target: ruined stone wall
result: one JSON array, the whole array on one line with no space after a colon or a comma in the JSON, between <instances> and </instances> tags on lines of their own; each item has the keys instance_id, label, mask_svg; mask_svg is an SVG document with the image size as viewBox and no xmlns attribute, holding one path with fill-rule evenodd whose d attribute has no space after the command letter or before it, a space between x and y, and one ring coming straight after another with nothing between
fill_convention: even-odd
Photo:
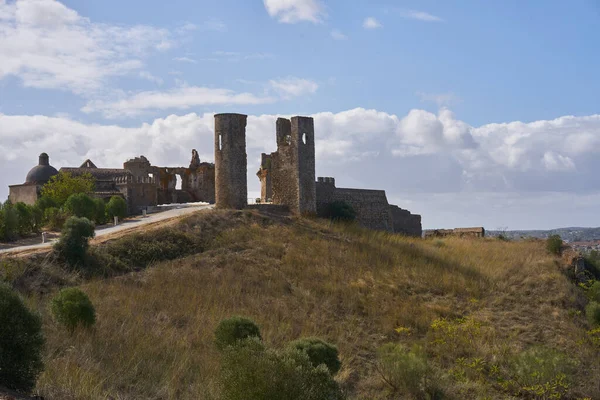
<instances>
[{"instance_id":1,"label":"ruined stone wall","mask_svg":"<svg viewBox=\"0 0 600 400\"><path fill-rule=\"evenodd\" d=\"M38 199L38 195L39 189L37 185L33 184L25 184L23 185L17 185L9 186L9 200L14 204L21 202L30 205L34 205Z\"/></svg>"},{"instance_id":2,"label":"ruined stone wall","mask_svg":"<svg viewBox=\"0 0 600 400\"><path fill-rule=\"evenodd\" d=\"M272 155L263 153L261 155L261 164L257 174L261 184L261 202L264 203L272 201L272 174L271 170L272 160Z\"/></svg>"},{"instance_id":3,"label":"ruined stone wall","mask_svg":"<svg viewBox=\"0 0 600 400\"><path fill-rule=\"evenodd\" d=\"M393 231L393 223L390 210L385 191L381 190L351 189L341 188L337 188L334 193L334 201L343 201L352 206L356 213L357 219L360 225L372 229L389 231Z\"/></svg>"},{"instance_id":4,"label":"ruined stone wall","mask_svg":"<svg viewBox=\"0 0 600 400\"><path fill-rule=\"evenodd\" d=\"M182 183L182 190L188 193L195 202L207 202L212 204L215 203L215 165L211 163L201 163L197 167L186 169L181 176L183 180Z\"/></svg>"},{"instance_id":5,"label":"ruined stone wall","mask_svg":"<svg viewBox=\"0 0 600 400\"><path fill-rule=\"evenodd\" d=\"M247 165L246 142L246 132L247 116L240 114L216 114L215 119L215 199L217 208L225 208L242 209L247 206Z\"/></svg>"},{"instance_id":6,"label":"ruined stone wall","mask_svg":"<svg viewBox=\"0 0 600 400\"><path fill-rule=\"evenodd\" d=\"M308 117L294 117L290 120L278 117L276 124L277 152L271 154L271 167L272 199L274 204L288 206L292 212L303 214L316 214L315 156L314 121Z\"/></svg>"},{"instance_id":7,"label":"ruined stone wall","mask_svg":"<svg viewBox=\"0 0 600 400\"><path fill-rule=\"evenodd\" d=\"M390 211L392 216L393 226L393 231L396 233L400 233L408 236L421 237L422 233L421 216L419 215L411 214L410 211L402 209L395 205L390 205Z\"/></svg>"},{"instance_id":8,"label":"ruined stone wall","mask_svg":"<svg viewBox=\"0 0 600 400\"><path fill-rule=\"evenodd\" d=\"M316 205L317 215L321 216L321 217L325 216L326 212L327 205L335 200L335 179L331 177L319 177L316 183Z\"/></svg>"}]
</instances>

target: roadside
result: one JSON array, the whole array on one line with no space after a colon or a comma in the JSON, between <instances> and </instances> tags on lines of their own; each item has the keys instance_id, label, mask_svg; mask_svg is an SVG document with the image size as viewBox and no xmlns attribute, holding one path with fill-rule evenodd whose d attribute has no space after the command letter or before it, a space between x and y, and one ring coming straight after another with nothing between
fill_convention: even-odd
<instances>
[{"instance_id":1,"label":"roadside","mask_svg":"<svg viewBox=\"0 0 600 400\"><path fill-rule=\"evenodd\" d=\"M99 226L96 231L96 237L91 243L100 243L118 237L136 230L142 227L146 228L150 228L155 225L162 225L169 222L169 220L177 220L181 217L198 211L212 209L213 205L194 203L195 204L181 205L172 209L148 215L147 217L138 216L133 218L127 219L117 226L107 225ZM43 250L48 249L59 239L59 233L53 233L48 236L49 241L46 243L41 243L41 235L35 238L30 238L20 242L15 245L6 244L4 249L0 247L0 255L20 256Z\"/></svg>"}]
</instances>

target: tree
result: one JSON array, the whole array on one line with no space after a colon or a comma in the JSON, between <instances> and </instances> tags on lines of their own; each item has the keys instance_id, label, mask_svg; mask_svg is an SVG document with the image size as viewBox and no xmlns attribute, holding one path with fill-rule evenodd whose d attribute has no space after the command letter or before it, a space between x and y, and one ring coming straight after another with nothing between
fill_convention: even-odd
<instances>
[{"instance_id":1,"label":"tree","mask_svg":"<svg viewBox=\"0 0 600 400\"><path fill-rule=\"evenodd\" d=\"M94 224L90 220L86 218L70 217L64 224L59 241L53 246L58 255L68 263L72 267L76 267L84 263L87 250L89 246L89 240L95 236Z\"/></svg>"},{"instance_id":2,"label":"tree","mask_svg":"<svg viewBox=\"0 0 600 400\"><path fill-rule=\"evenodd\" d=\"M326 205L325 213L325 217L329 218L335 221L354 221L356 218L356 212L351 205L343 201L335 201Z\"/></svg>"},{"instance_id":3,"label":"tree","mask_svg":"<svg viewBox=\"0 0 600 400\"><path fill-rule=\"evenodd\" d=\"M109 218L112 219L116 216L120 219L124 219L127 215L127 204L124 198L120 196L112 196L108 203L106 207L106 212Z\"/></svg>"},{"instance_id":4,"label":"tree","mask_svg":"<svg viewBox=\"0 0 600 400\"><path fill-rule=\"evenodd\" d=\"M19 202L14 205L14 209L18 217L18 232L20 236L25 236L31 233L35 230L35 224L33 212L32 207L22 202Z\"/></svg>"},{"instance_id":5,"label":"tree","mask_svg":"<svg viewBox=\"0 0 600 400\"><path fill-rule=\"evenodd\" d=\"M95 205L95 209L94 222L98 225L105 224L107 220L106 213L106 203L104 199L98 198L94 198L93 200Z\"/></svg>"},{"instance_id":6,"label":"tree","mask_svg":"<svg viewBox=\"0 0 600 400\"><path fill-rule=\"evenodd\" d=\"M62 290L52 299L51 308L54 318L63 325L73 332L78 325L85 327L90 327L96 322L95 309L89 298L84 292L77 288L67 288Z\"/></svg>"},{"instance_id":7,"label":"tree","mask_svg":"<svg viewBox=\"0 0 600 400\"><path fill-rule=\"evenodd\" d=\"M546 244L547 250L551 253L556 255L560 255L562 250L563 242L560 236L561 235L556 234L552 235L547 239Z\"/></svg>"},{"instance_id":8,"label":"tree","mask_svg":"<svg viewBox=\"0 0 600 400\"><path fill-rule=\"evenodd\" d=\"M41 193L42 197L47 197L58 206L62 206L71 195L79 193L89 194L93 192L95 187L95 180L91 174L87 173L77 176L72 176L70 173L61 172L51 178L50 181L43 186Z\"/></svg>"},{"instance_id":9,"label":"tree","mask_svg":"<svg viewBox=\"0 0 600 400\"><path fill-rule=\"evenodd\" d=\"M19 218L18 214L14 208L12 202L6 201L0 208L0 240L5 241L9 241L17 239L18 235L19 225Z\"/></svg>"},{"instance_id":10,"label":"tree","mask_svg":"<svg viewBox=\"0 0 600 400\"><path fill-rule=\"evenodd\" d=\"M96 204L91 197L84 193L77 193L70 196L69 197L64 204L63 208L69 215L78 217L82 217L86 218L90 220L95 220L96 212Z\"/></svg>"},{"instance_id":11,"label":"tree","mask_svg":"<svg viewBox=\"0 0 600 400\"><path fill-rule=\"evenodd\" d=\"M41 319L27 308L19 296L8 286L0 283L0 385L14 390L27 391L34 387L38 375L42 370L42 351L44 343L42 332Z\"/></svg>"}]
</instances>

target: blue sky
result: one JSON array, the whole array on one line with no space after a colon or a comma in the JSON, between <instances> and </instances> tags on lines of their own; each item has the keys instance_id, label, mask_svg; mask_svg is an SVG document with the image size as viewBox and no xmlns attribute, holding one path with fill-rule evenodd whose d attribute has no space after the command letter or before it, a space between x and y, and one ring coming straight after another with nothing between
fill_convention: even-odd
<instances>
[{"instance_id":1,"label":"blue sky","mask_svg":"<svg viewBox=\"0 0 600 400\"><path fill-rule=\"evenodd\" d=\"M547 228L572 225L597 226L596 205L600 197L600 180L596 176L600 149L599 80L600 55L597 50L600 16L600 1L451 1L231 0L211 1L101 0L0 0L0 169L11 172L0 178L0 196L6 197L8 184L20 183L40 152L47 151L56 167L79 164L90 157L100 166L115 167L129 157L144 154L156 165L186 165L192 148L197 148L203 158L212 161L211 117L213 112L240 112L250 115L248 130L250 197L259 189L254 174L260 152L274 151L274 120L277 115L314 115L317 129L317 175L334 175L339 186L385 188L391 201L422 215L425 228L482 225L489 229Z\"/></svg>"}]
</instances>

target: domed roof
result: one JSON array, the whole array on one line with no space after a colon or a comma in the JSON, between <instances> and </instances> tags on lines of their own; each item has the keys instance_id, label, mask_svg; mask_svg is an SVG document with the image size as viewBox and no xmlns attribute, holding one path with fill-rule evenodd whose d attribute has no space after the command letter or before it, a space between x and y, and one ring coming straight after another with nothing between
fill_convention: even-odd
<instances>
[{"instance_id":1,"label":"domed roof","mask_svg":"<svg viewBox=\"0 0 600 400\"><path fill-rule=\"evenodd\" d=\"M42 185L48 182L52 176L57 175L58 171L54 167L50 166L49 161L49 157L47 153L42 153L39 157L39 165L31 169L27 175L25 184L35 184Z\"/></svg>"}]
</instances>

